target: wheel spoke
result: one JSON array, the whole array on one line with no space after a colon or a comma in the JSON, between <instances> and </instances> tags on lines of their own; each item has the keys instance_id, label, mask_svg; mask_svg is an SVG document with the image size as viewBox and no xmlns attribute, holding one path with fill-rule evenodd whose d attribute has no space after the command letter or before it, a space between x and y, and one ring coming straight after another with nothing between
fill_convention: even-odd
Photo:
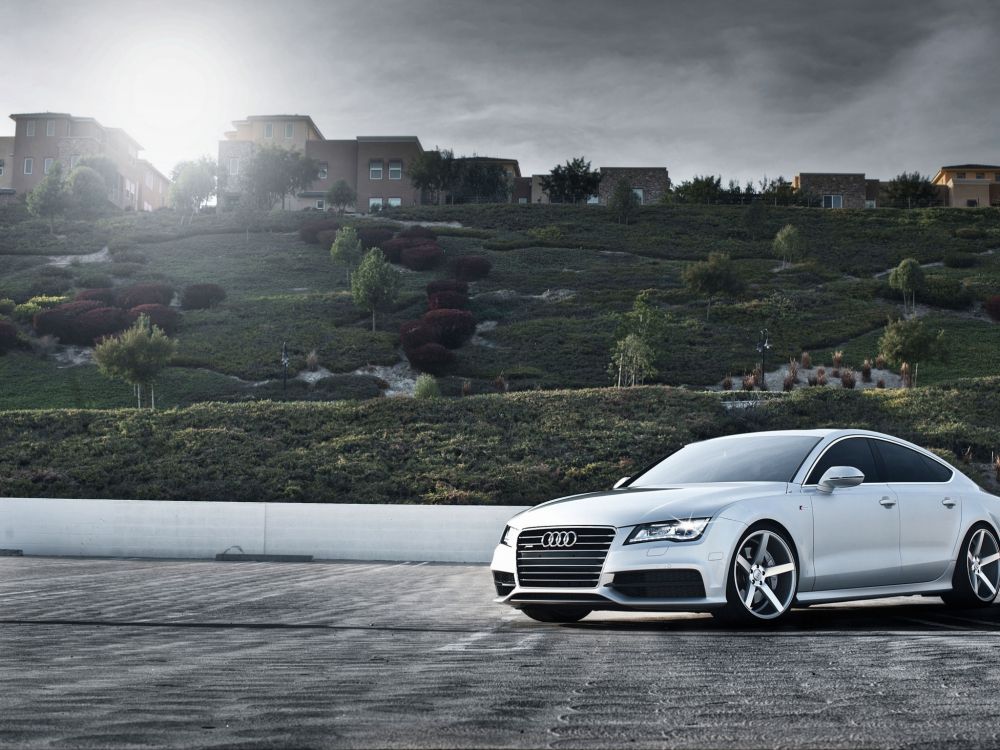
<instances>
[{"instance_id":1,"label":"wheel spoke","mask_svg":"<svg viewBox=\"0 0 1000 750\"><path fill-rule=\"evenodd\" d=\"M969 563L974 563L975 561L975 557L970 549L967 554L968 558Z\"/></svg>"},{"instance_id":2,"label":"wheel spoke","mask_svg":"<svg viewBox=\"0 0 1000 750\"><path fill-rule=\"evenodd\" d=\"M977 575L987 587L991 595L996 596L996 589L994 586L986 576L981 570L977 571ZM978 586L977 588L977 594L978 592Z\"/></svg>"},{"instance_id":3,"label":"wheel spoke","mask_svg":"<svg viewBox=\"0 0 1000 750\"><path fill-rule=\"evenodd\" d=\"M985 566L991 564L1000 560L1000 553L995 553L997 554L990 555L980 560L980 565Z\"/></svg>"},{"instance_id":4,"label":"wheel spoke","mask_svg":"<svg viewBox=\"0 0 1000 750\"><path fill-rule=\"evenodd\" d=\"M971 574L970 570L971 584L974 592L976 596L979 596L979 579L977 575Z\"/></svg>"},{"instance_id":5,"label":"wheel spoke","mask_svg":"<svg viewBox=\"0 0 1000 750\"><path fill-rule=\"evenodd\" d=\"M985 533L983 530L979 530L975 536L976 540L975 550L974 554L978 557L980 554L983 541L985 537Z\"/></svg>"},{"instance_id":6,"label":"wheel spoke","mask_svg":"<svg viewBox=\"0 0 1000 750\"><path fill-rule=\"evenodd\" d=\"M759 565L763 560L766 553L767 546L770 539L770 533L765 531L761 533L760 541L755 555L753 561L754 565Z\"/></svg>"},{"instance_id":7,"label":"wheel spoke","mask_svg":"<svg viewBox=\"0 0 1000 750\"><path fill-rule=\"evenodd\" d=\"M790 562L784 564L778 565L765 569L764 574L764 578L769 578L794 571L795 567L794 563Z\"/></svg>"},{"instance_id":8,"label":"wheel spoke","mask_svg":"<svg viewBox=\"0 0 1000 750\"><path fill-rule=\"evenodd\" d=\"M748 591L744 603L747 609L752 609L752 605L756 588L755 586L751 584L748 589Z\"/></svg>"},{"instance_id":9,"label":"wheel spoke","mask_svg":"<svg viewBox=\"0 0 1000 750\"><path fill-rule=\"evenodd\" d=\"M764 585L760 587L760 589L770 601L775 608L776 611L780 613L783 608L781 603L769 585Z\"/></svg>"},{"instance_id":10,"label":"wheel spoke","mask_svg":"<svg viewBox=\"0 0 1000 750\"><path fill-rule=\"evenodd\" d=\"M749 573L751 570L751 565L749 561L741 554L737 554L737 563L742 567Z\"/></svg>"}]
</instances>

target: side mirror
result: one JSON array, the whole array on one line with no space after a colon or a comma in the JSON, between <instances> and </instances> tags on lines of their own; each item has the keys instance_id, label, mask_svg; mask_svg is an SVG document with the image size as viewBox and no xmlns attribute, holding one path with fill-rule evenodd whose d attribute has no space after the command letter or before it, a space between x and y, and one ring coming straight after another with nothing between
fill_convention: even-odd
<instances>
[{"instance_id":1,"label":"side mirror","mask_svg":"<svg viewBox=\"0 0 1000 750\"><path fill-rule=\"evenodd\" d=\"M631 478L627 476L620 479L613 485L613 489L617 489L621 487L627 483Z\"/></svg>"},{"instance_id":2,"label":"side mirror","mask_svg":"<svg viewBox=\"0 0 1000 750\"><path fill-rule=\"evenodd\" d=\"M832 493L834 489L858 486L864 481L865 477L863 473L858 469L854 467L844 466L833 466L826 470L820 479L818 485L818 490L825 493Z\"/></svg>"}]
</instances>

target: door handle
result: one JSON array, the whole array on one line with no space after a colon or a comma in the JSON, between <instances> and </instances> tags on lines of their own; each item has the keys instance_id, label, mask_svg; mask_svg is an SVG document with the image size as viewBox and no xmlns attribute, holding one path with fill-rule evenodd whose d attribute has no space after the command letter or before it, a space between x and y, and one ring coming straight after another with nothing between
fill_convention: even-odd
<instances>
[{"instance_id":1,"label":"door handle","mask_svg":"<svg viewBox=\"0 0 1000 750\"><path fill-rule=\"evenodd\" d=\"M948 508L952 508L956 506L957 502L949 497L945 497L942 501L943 505Z\"/></svg>"},{"instance_id":2,"label":"door handle","mask_svg":"<svg viewBox=\"0 0 1000 750\"><path fill-rule=\"evenodd\" d=\"M879 501L882 506L887 508L891 508L896 505L896 501L888 496L883 496Z\"/></svg>"}]
</instances>

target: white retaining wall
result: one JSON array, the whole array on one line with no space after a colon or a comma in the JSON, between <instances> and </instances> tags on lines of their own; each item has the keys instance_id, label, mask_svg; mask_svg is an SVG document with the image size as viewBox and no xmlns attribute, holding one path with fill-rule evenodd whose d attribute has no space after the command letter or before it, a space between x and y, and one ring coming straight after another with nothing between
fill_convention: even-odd
<instances>
[{"instance_id":1,"label":"white retaining wall","mask_svg":"<svg viewBox=\"0 0 1000 750\"><path fill-rule=\"evenodd\" d=\"M506 521L524 507L506 506L449 506L110 500L0 498L0 549L21 549L25 555L210 559L225 551L250 554L311 555L318 559L466 562L489 562Z\"/></svg>"}]
</instances>

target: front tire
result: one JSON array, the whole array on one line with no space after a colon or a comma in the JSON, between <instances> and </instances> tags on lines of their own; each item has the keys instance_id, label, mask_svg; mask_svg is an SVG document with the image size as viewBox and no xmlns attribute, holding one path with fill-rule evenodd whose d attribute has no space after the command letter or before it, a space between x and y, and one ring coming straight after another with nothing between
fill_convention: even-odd
<instances>
[{"instance_id":1,"label":"front tire","mask_svg":"<svg viewBox=\"0 0 1000 750\"><path fill-rule=\"evenodd\" d=\"M718 618L728 622L743 624L758 624L777 621L788 613L797 591L797 561L790 541L785 533L772 525L762 525L750 529L744 534L735 550L727 584L727 603L723 609L712 612Z\"/></svg>"},{"instance_id":2,"label":"front tire","mask_svg":"<svg viewBox=\"0 0 1000 750\"><path fill-rule=\"evenodd\" d=\"M592 610L584 608L568 607L559 607L533 606L531 607L524 607L520 609L526 616L537 621L547 623L574 623L580 621L589 614Z\"/></svg>"},{"instance_id":3,"label":"front tire","mask_svg":"<svg viewBox=\"0 0 1000 750\"><path fill-rule=\"evenodd\" d=\"M960 548L952 582L953 590L941 598L951 607L968 609L988 607L992 605L1000 587L1000 542L992 528L982 525L973 528L967 535Z\"/></svg>"}]
</instances>

